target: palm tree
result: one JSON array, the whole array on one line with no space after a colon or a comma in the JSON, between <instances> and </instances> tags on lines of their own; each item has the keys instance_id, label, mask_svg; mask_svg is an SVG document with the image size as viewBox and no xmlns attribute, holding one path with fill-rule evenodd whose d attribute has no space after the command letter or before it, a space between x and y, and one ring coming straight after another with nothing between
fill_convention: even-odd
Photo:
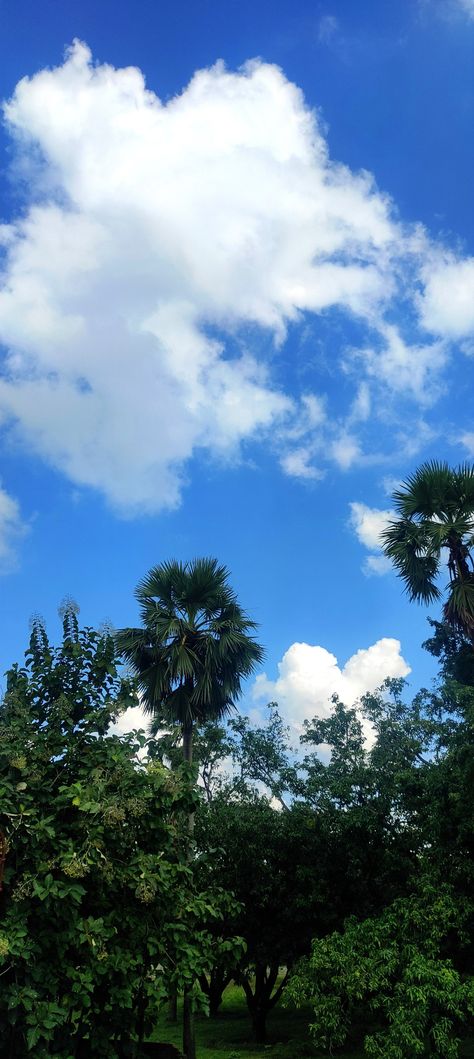
<instances>
[{"instance_id":1,"label":"palm tree","mask_svg":"<svg viewBox=\"0 0 474 1059\"><path fill-rule=\"evenodd\" d=\"M445 559L450 574L446 600L443 607L443 617L448 624L474 640L474 565L472 554L474 543L474 467L466 464L454 469L438 461L424 463L393 495L394 506L400 517L389 523L382 535L383 549L404 581L410 599L429 604L442 596L437 581Z\"/></svg>"},{"instance_id":2,"label":"palm tree","mask_svg":"<svg viewBox=\"0 0 474 1059\"><path fill-rule=\"evenodd\" d=\"M202 558L186 563L171 561L152 568L138 586L135 593L140 605L142 628L125 628L116 634L117 647L136 673L145 711L157 720L180 725L182 732L184 762L192 764L194 729L208 721L218 721L233 709L241 693L242 682L263 661L263 649L252 636L257 627L242 610L229 583L229 571L214 558ZM191 997L185 993L183 1015L183 1050L187 1059L195 1059L195 1048ZM188 820L188 858L192 856L193 813Z\"/></svg>"},{"instance_id":3,"label":"palm tree","mask_svg":"<svg viewBox=\"0 0 474 1059\"><path fill-rule=\"evenodd\" d=\"M138 585L135 594L140 606L143 627L122 629L115 636L121 655L129 662L136 673L145 711L151 715L181 726L183 737L183 757L188 764L192 764L192 740L194 727L211 720L217 721L232 710L241 693L241 684L263 660L263 650L251 635L258 627L242 610L228 581L229 572L213 558L204 558L185 563L171 561L152 568Z\"/></svg>"}]
</instances>

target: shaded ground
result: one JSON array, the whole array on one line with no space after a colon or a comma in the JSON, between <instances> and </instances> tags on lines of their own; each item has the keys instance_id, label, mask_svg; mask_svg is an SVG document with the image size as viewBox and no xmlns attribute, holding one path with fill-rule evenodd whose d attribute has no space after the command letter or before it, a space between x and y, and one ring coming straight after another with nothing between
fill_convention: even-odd
<instances>
[{"instance_id":1,"label":"shaded ground","mask_svg":"<svg viewBox=\"0 0 474 1059\"><path fill-rule=\"evenodd\" d=\"M198 1059L261 1059L262 1055L273 1059L309 1059L320 1054L312 1046L308 1033L309 1011L293 1011L279 1007L270 1014L268 1021L268 1043L264 1046L256 1046L251 1040L251 1027L244 996L240 988L229 986L226 991L218 1018L197 1018L196 1030ZM168 1041L181 1048L181 1026L171 1026L163 1016L154 1038L158 1040ZM362 1059L361 1053L352 1052L349 1059ZM347 1058L341 1054L340 1059Z\"/></svg>"},{"instance_id":2,"label":"shaded ground","mask_svg":"<svg viewBox=\"0 0 474 1059\"><path fill-rule=\"evenodd\" d=\"M314 1059L323 1055L312 1047L308 1032L308 1025L311 1015L310 1010L293 1011L278 1007L270 1016L268 1022L268 1044L261 1048L250 1041L251 1030L245 1000L241 990L231 986L226 991L221 1011L216 1019L198 1018L196 1029L198 1059L261 1059L266 1056L270 1059ZM164 1016L158 1026L155 1039L170 1042L181 1048L181 1027L169 1025ZM337 1052L337 1059L364 1059L363 1052L359 1049ZM462 1059L474 1059L474 1037L461 1050Z\"/></svg>"}]
</instances>

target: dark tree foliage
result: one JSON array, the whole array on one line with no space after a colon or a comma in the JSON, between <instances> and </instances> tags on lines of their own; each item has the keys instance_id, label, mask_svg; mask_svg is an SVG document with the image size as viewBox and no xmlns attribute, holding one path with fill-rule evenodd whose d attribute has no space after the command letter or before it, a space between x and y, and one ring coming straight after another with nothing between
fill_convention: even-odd
<instances>
[{"instance_id":1,"label":"dark tree foliage","mask_svg":"<svg viewBox=\"0 0 474 1059\"><path fill-rule=\"evenodd\" d=\"M439 461L433 460L420 466L393 495L392 499L398 518L390 522L382 535L384 550L404 582L409 598L428 604L441 598L438 581L446 553L449 580L443 610L443 621L474 641L474 562L472 552L474 541L474 465L466 464L454 469Z\"/></svg>"},{"instance_id":2,"label":"dark tree foliage","mask_svg":"<svg viewBox=\"0 0 474 1059\"><path fill-rule=\"evenodd\" d=\"M472 640L459 631L454 629L446 623L428 619L429 624L434 631L432 635L422 645L430 654L439 659L441 674L445 680L454 680L465 686L474 686L474 649Z\"/></svg>"},{"instance_id":3,"label":"dark tree foliage","mask_svg":"<svg viewBox=\"0 0 474 1059\"><path fill-rule=\"evenodd\" d=\"M140 606L142 627L121 629L116 635L116 641L123 656L129 661L137 678L145 710L161 723L179 724L182 730L184 756L191 764L193 730L195 726L220 719L232 710L241 693L242 680L249 676L263 657L262 649L253 636L257 626L243 611L229 583L229 571L212 558L182 563L174 560L153 568L137 587L136 596Z\"/></svg>"},{"instance_id":4,"label":"dark tree foliage","mask_svg":"<svg viewBox=\"0 0 474 1059\"><path fill-rule=\"evenodd\" d=\"M173 982L182 990L210 966L212 940L201 924L218 914L208 894L196 893L190 871L181 852L177 823L193 804L194 796L177 775L172 775L160 765L137 760L137 752L147 749L144 733L120 737L108 730L113 719L133 700L130 684L119 678L114 640L108 635L79 629L75 609L69 604L63 615L63 641L58 648L51 646L41 620L34 621L25 668L13 667L7 675L6 693L0 707L0 826L3 848L3 883L0 898L0 1054L8 1059L59 1057L63 1059L100 1059L139 1054L139 1043L152 1028L158 1005Z\"/></svg>"},{"instance_id":5,"label":"dark tree foliage","mask_svg":"<svg viewBox=\"0 0 474 1059\"><path fill-rule=\"evenodd\" d=\"M430 1055L452 1059L459 1055L459 1037L474 1012L473 974L474 970L474 798L474 688L449 680L440 683L434 692L421 691L410 705L403 703L401 682L389 682L381 694L365 696L361 705L373 728L373 747L368 753L359 753L357 717L336 704L335 716L307 729L325 737L332 728L339 732L338 746L329 767L314 764L315 775L307 771L311 785L324 772L318 803L321 810L333 812L339 822L372 814L380 864L365 860L361 876L368 890L377 890L384 877L386 889L378 892L379 907L370 912L361 903L350 918L327 937L314 939L311 958L297 967L290 994L297 1002L312 1001L314 1008L313 1033L318 1044L329 1049L344 1042L355 1020L363 1020L366 1054L374 1059L410 1059L414 1055ZM358 877L351 851L360 845L354 832L346 837L349 879Z\"/></svg>"},{"instance_id":6,"label":"dark tree foliage","mask_svg":"<svg viewBox=\"0 0 474 1059\"><path fill-rule=\"evenodd\" d=\"M264 798L231 801L221 794L199 812L196 827L197 846L202 858L200 875L205 885L208 871L221 887L234 894L238 903L231 909L227 930L242 936L246 944L246 951L239 965L234 964L232 977L244 988L256 1038L261 1042L265 1039L266 1018L281 996L285 980L278 982L279 968L289 969L299 955L307 950L311 934L318 922L325 919L328 902L321 868L325 854L325 838L312 813L308 816L301 806L287 812L276 812Z\"/></svg>"},{"instance_id":7,"label":"dark tree foliage","mask_svg":"<svg viewBox=\"0 0 474 1059\"><path fill-rule=\"evenodd\" d=\"M184 761L192 766L195 728L210 721L218 721L233 709L241 693L242 681L250 676L263 657L263 650L253 637L257 626L242 609L229 582L229 571L214 558L199 558L186 563L173 560L152 568L137 587L136 596L140 605L142 628L123 628L116 636L116 642L121 652L133 668L141 693L144 708L158 724L168 723L181 726ZM196 1059L192 998L186 990L183 1008L183 1050L187 1059ZM194 815L191 811L188 821L188 859L191 861Z\"/></svg>"}]
</instances>

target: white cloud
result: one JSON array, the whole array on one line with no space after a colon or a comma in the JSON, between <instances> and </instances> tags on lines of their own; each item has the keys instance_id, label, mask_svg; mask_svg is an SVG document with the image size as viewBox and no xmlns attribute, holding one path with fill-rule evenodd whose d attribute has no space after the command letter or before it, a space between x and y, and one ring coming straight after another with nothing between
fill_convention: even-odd
<instances>
[{"instance_id":1,"label":"white cloud","mask_svg":"<svg viewBox=\"0 0 474 1059\"><path fill-rule=\"evenodd\" d=\"M384 491L387 495L391 497L395 491L397 491L403 483L401 479L394 477L395 476L385 475L382 480L382 486Z\"/></svg>"},{"instance_id":2,"label":"white cloud","mask_svg":"<svg viewBox=\"0 0 474 1059\"><path fill-rule=\"evenodd\" d=\"M369 418L371 411L371 397L370 388L367 382L363 382L359 384L358 390L350 411L349 420L351 422L365 421Z\"/></svg>"},{"instance_id":3,"label":"white cloud","mask_svg":"<svg viewBox=\"0 0 474 1059\"><path fill-rule=\"evenodd\" d=\"M427 327L437 281L432 247L422 229L404 227L368 172L357 173L331 160L319 115L309 110L299 89L275 66L255 61L232 74L222 64L197 72L182 93L165 104L146 87L141 71L94 64L86 45L76 42L61 66L21 80L4 111L31 202L18 219L0 228L5 257L0 296L0 340L7 351L0 381L0 420L28 447L68 475L75 485L98 488L118 510L145 512L178 505L193 455L202 452L221 460L236 460L247 439L270 440L285 473L304 479L319 477L321 461L335 462L343 471L364 457L355 426L369 422L375 399L380 412L380 391L425 402L434 398L449 351L442 339L405 341L383 313L401 296L406 298L416 332L415 306ZM290 398L271 377L271 358L260 352L268 343L252 343L253 328L267 329L280 346L291 323L332 308L357 317L374 337L373 347L358 353L355 400L349 395L349 413L327 409L323 394ZM461 294L449 325L446 307L442 335L464 334L471 309ZM337 19L325 14L319 25L323 36L337 31ZM469 280L469 262L454 262L453 267ZM423 279L426 286L419 305L412 293Z\"/></svg>"},{"instance_id":4,"label":"white cloud","mask_svg":"<svg viewBox=\"0 0 474 1059\"><path fill-rule=\"evenodd\" d=\"M450 258L438 260L424 272L425 287L419 303L422 322L426 329L434 333L454 339L466 337L474 333L474 257L463 260L457 260Z\"/></svg>"},{"instance_id":5,"label":"white cloud","mask_svg":"<svg viewBox=\"0 0 474 1059\"><path fill-rule=\"evenodd\" d=\"M288 452L281 458L280 463L284 473L291 477L309 480L320 480L322 476L322 472L312 464L313 454L311 448L302 446Z\"/></svg>"},{"instance_id":6,"label":"white cloud","mask_svg":"<svg viewBox=\"0 0 474 1059\"><path fill-rule=\"evenodd\" d=\"M147 732L150 722L150 718L145 712L141 706L135 706L127 709L117 717L117 719L109 729L111 734L115 734L119 736L127 734L135 730L140 729Z\"/></svg>"},{"instance_id":7,"label":"white cloud","mask_svg":"<svg viewBox=\"0 0 474 1059\"><path fill-rule=\"evenodd\" d=\"M350 507L350 525L361 544L375 554L371 554L365 558L362 569L368 576L375 575L380 576L388 572L391 568L391 563L382 553L382 534L390 521L396 517L395 512L389 509L382 509L372 508L360 502L351 502Z\"/></svg>"},{"instance_id":8,"label":"white cloud","mask_svg":"<svg viewBox=\"0 0 474 1059\"><path fill-rule=\"evenodd\" d=\"M235 456L243 439L258 437L296 412L293 403L273 385L265 367L248 352L232 354L223 344L245 322L271 329L280 341L288 324L306 310L319 312L334 305L371 319L393 290L389 256L402 239L386 198L376 191L371 177L331 163L317 116L306 108L301 92L275 67L254 61L235 74L220 65L198 72L181 95L164 104L146 88L140 71L93 64L87 46L76 42L62 66L20 81L4 113L27 172L32 204L23 216L1 230L6 256L0 304L0 338L9 351L0 389L0 412L24 442L79 484L97 487L117 508L147 510L178 504L189 458L203 447L218 457Z\"/></svg>"},{"instance_id":9,"label":"white cloud","mask_svg":"<svg viewBox=\"0 0 474 1059\"><path fill-rule=\"evenodd\" d=\"M465 431L459 438L459 443L463 445L467 451L469 457L474 457L474 431Z\"/></svg>"},{"instance_id":10,"label":"white cloud","mask_svg":"<svg viewBox=\"0 0 474 1059\"><path fill-rule=\"evenodd\" d=\"M330 447L331 456L335 463L344 471L349 470L352 465L358 460L361 455L359 443L355 437L342 431L340 436L333 441Z\"/></svg>"},{"instance_id":11,"label":"white cloud","mask_svg":"<svg viewBox=\"0 0 474 1059\"><path fill-rule=\"evenodd\" d=\"M290 646L278 664L278 678L272 682L265 673L256 678L253 689L253 699L258 702L273 700L278 702L285 718L296 727L316 716L323 718L330 716L333 708L330 697L335 693L348 706L352 706L362 695L379 687L387 677L406 677L411 670L401 653L401 641L391 638L382 638L368 648L358 650L341 668L336 657L322 646L296 642ZM366 725L366 733L370 735L370 726Z\"/></svg>"},{"instance_id":12,"label":"white cloud","mask_svg":"<svg viewBox=\"0 0 474 1059\"><path fill-rule=\"evenodd\" d=\"M392 568L390 559L382 554L370 554L365 558L362 569L369 576L373 575L382 576L389 572Z\"/></svg>"},{"instance_id":13,"label":"white cloud","mask_svg":"<svg viewBox=\"0 0 474 1059\"><path fill-rule=\"evenodd\" d=\"M387 526L388 522L395 517L395 513L391 510L383 510L369 507L362 503L353 501L350 505L351 512L350 521L352 527L357 537L362 544L369 549L375 550L381 548L381 535Z\"/></svg>"},{"instance_id":14,"label":"white cloud","mask_svg":"<svg viewBox=\"0 0 474 1059\"><path fill-rule=\"evenodd\" d=\"M16 565L16 547L20 539L28 530L22 519L18 502L0 486L0 573L7 573Z\"/></svg>"},{"instance_id":15,"label":"white cloud","mask_svg":"<svg viewBox=\"0 0 474 1059\"><path fill-rule=\"evenodd\" d=\"M300 400L299 407L290 423L282 426L275 437L276 443L282 450L280 457L280 465L283 471L287 476L297 478L301 480L319 480L324 476L324 472L313 463L317 453L321 454L322 444L326 429L331 427L327 422L327 413L324 399L314 393L305 393Z\"/></svg>"},{"instance_id":16,"label":"white cloud","mask_svg":"<svg viewBox=\"0 0 474 1059\"><path fill-rule=\"evenodd\" d=\"M406 343L395 326L382 324L379 330L381 341L381 348L364 350L363 354L368 374L393 391L405 395L409 395L421 404L430 404L439 395L439 377L447 361L448 353L445 343L437 341L426 344Z\"/></svg>"}]
</instances>

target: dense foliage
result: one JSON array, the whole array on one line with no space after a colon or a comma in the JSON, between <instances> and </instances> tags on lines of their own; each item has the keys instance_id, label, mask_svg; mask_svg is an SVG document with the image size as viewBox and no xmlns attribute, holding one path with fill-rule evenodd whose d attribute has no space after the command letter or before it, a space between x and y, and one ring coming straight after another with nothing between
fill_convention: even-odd
<instances>
[{"instance_id":1,"label":"dense foliage","mask_svg":"<svg viewBox=\"0 0 474 1059\"><path fill-rule=\"evenodd\" d=\"M140 605L142 628L124 628L115 637L117 645L132 667L141 693L141 703L154 720L154 728L161 724L178 724L181 730L184 761L192 765L194 732L196 726L223 718L235 705L241 693L242 680L250 675L263 657L263 650L253 637L257 625L245 614L229 582L229 571L214 558L202 558L186 563L171 561L152 568L138 586L135 594ZM194 1006L190 991L186 989L184 995L183 1022L183 1049L188 1059L195 1059ZM194 811L188 813L188 836L187 859L191 862L194 825Z\"/></svg>"},{"instance_id":2,"label":"dense foliage","mask_svg":"<svg viewBox=\"0 0 474 1059\"><path fill-rule=\"evenodd\" d=\"M459 1042L474 1012L474 654L469 622L434 622L426 647L439 659L440 675L432 690L422 690L408 703L403 681L387 681L380 690L349 706L335 698L329 716L305 721L299 740L293 739L274 702L259 725L237 714L225 717L262 651L251 635L255 626L241 610L229 586L227 571L213 560L170 564L155 568L139 587L144 627L115 634L79 628L75 606L64 606L62 643L53 648L40 619L34 619L25 665L9 670L0 716L0 1050L4 1058L143 1059L159 1012L182 996L185 1059L195 1059L194 1010L217 1012L230 981L244 992L255 1040L265 1043L268 1015L279 1002L313 1007L311 1030L316 1046L331 1051L355 1039L370 1059L411 1059L415 1055L457 1059ZM432 489L434 468L411 484L423 493L424 505L405 511L404 519L415 519L426 552L427 531L439 539ZM119 735L113 723L127 706L138 702L138 688L152 717L151 731ZM116 651L121 644L133 672L128 679Z\"/></svg>"},{"instance_id":3,"label":"dense foliage","mask_svg":"<svg viewBox=\"0 0 474 1059\"><path fill-rule=\"evenodd\" d=\"M300 965L289 986L289 994L299 1003L310 1000L314 1008L313 1036L317 1045L332 1052L333 1048L344 1044L362 1008L365 1026L373 1025L368 1033L364 1028L364 1051L372 1059L403 1059L428 1054L444 1059L454 1059L458 1054L458 1028L474 1014L474 980L463 978L445 952L454 942L462 946L472 909L464 902L460 902L447 887L425 880L415 895L396 900L378 916L361 921L349 919L343 933L336 933L313 943L311 956Z\"/></svg>"},{"instance_id":4,"label":"dense foliage","mask_svg":"<svg viewBox=\"0 0 474 1059\"><path fill-rule=\"evenodd\" d=\"M195 890L192 874L181 853L177 822L195 798L185 783L158 764L136 759L147 748L144 733L120 737L109 730L110 723L130 700L131 687L118 677L113 639L88 629L80 631L73 607L64 613L64 639L59 649L50 646L41 622L35 621L25 668L14 668L8 673L6 694L0 709L0 782L1 828L6 844L0 926L0 958L2 965L0 1004L0 1037L4 1054L19 1059L28 1052L39 1059L55 1054L62 1059L135 1055L139 1040L153 1027L159 1000L166 996L173 982L181 990L209 966L212 938L201 926L218 914L208 895Z\"/></svg>"}]
</instances>

